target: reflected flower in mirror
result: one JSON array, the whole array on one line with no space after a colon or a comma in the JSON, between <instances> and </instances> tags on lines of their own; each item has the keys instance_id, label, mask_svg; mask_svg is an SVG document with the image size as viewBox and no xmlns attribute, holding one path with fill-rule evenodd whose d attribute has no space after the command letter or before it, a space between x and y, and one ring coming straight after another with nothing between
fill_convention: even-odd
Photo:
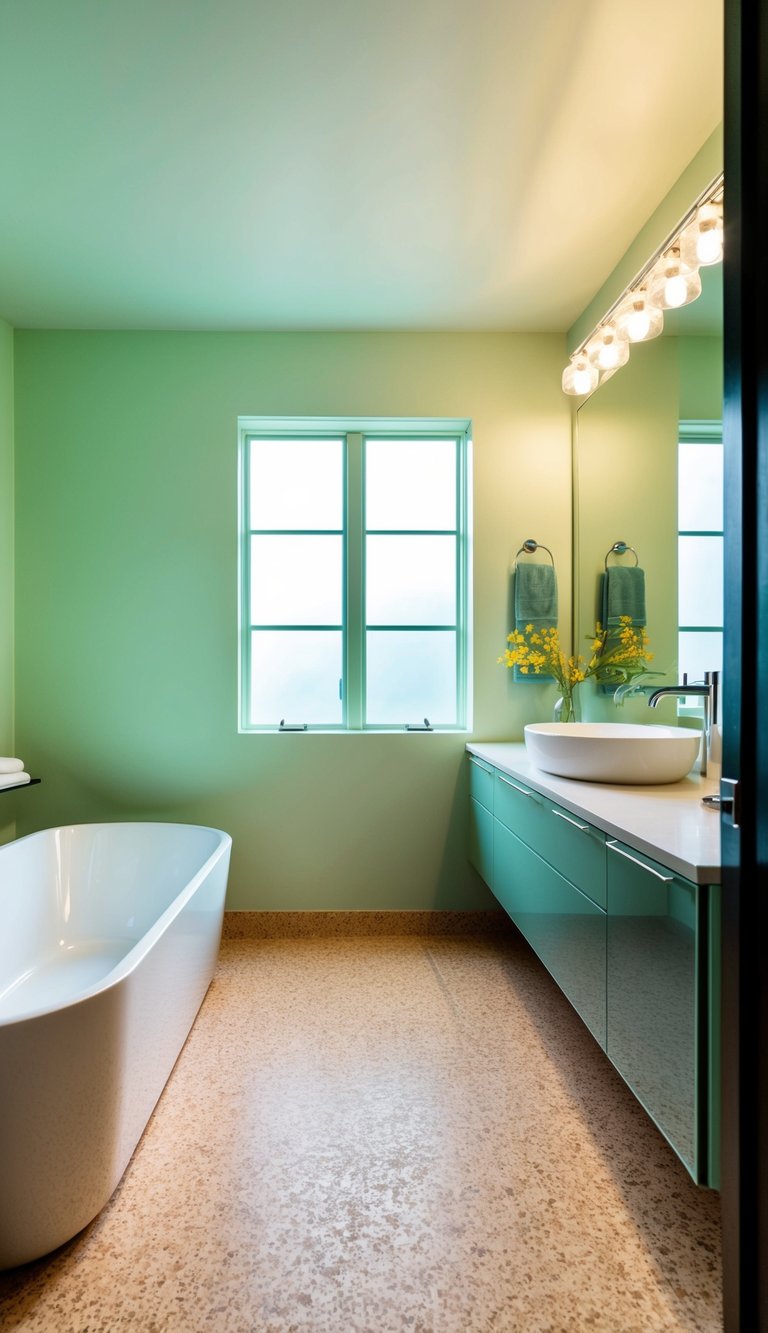
<instances>
[{"instance_id":1,"label":"reflected flower in mirror","mask_svg":"<svg viewBox=\"0 0 768 1333\"><path fill-rule=\"evenodd\" d=\"M567 655L562 649L558 628L537 628L530 623L521 630L515 629L507 637L508 647L497 661L509 668L518 667L520 675L544 675L553 677L561 691L562 700L559 706L559 720L564 722L576 719L575 689L584 679L595 678L598 683L616 687L630 683L646 673L653 656L649 649L649 640L645 627L634 627L630 616L622 616L618 627L604 628L598 622L590 639L591 655L588 659L582 655Z\"/></svg>"}]
</instances>

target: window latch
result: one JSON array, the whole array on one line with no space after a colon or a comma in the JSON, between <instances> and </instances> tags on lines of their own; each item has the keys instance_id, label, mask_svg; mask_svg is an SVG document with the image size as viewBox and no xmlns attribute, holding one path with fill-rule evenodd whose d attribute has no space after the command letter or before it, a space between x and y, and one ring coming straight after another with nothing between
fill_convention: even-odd
<instances>
[{"instance_id":1,"label":"window latch","mask_svg":"<svg viewBox=\"0 0 768 1333\"><path fill-rule=\"evenodd\" d=\"M279 729L280 732L300 732L308 730L308 723L286 723L284 718L280 720Z\"/></svg>"},{"instance_id":2,"label":"window latch","mask_svg":"<svg viewBox=\"0 0 768 1333\"><path fill-rule=\"evenodd\" d=\"M434 729L426 716L422 723L410 723L406 724L405 730L411 732L433 731Z\"/></svg>"}]
</instances>

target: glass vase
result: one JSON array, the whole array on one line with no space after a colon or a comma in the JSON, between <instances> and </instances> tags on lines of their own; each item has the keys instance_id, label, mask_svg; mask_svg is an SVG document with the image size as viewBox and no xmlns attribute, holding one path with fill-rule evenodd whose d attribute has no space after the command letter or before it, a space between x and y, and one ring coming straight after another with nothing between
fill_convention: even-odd
<instances>
[{"instance_id":1,"label":"glass vase","mask_svg":"<svg viewBox=\"0 0 768 1333\"><path fill-rule=\"evenodd\" d=\"M562 696L556 701L553 712L553 721L567 723L579 721L578 695L575 684L569 688L564 688Z\"/></svg>"}]
</instances>

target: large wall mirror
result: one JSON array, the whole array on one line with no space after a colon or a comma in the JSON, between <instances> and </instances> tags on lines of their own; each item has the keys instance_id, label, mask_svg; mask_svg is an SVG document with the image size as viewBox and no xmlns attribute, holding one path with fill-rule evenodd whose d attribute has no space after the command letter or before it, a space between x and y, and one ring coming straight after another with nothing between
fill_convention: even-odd
<instances>
[{"instance_id":1,"label":"large wall mirror","mask_svg":"<svg viewBox=\"0 0 768 1333\"><path fill-rule=\"evenodd\" d=\"M687 669L690 681L700 679L705 669L719 669L722 658L722 456L721 434L723 379L722 332L722 265L701 269L702 294L695 302L678 310L665 312L663 335L633 348L630 360L595 391L578 409L574 445L574 634L576 651L583 651L600 611L599 588L607 554L616 542L628 543L645 573L647 627L660 684L675 684ZM646 698L629 699L618 716L613 700L592 688L584 699L585 716L648 721ZM679 703L674 698L663 702L654 721L673 721ZM635 563L633 553L608 559Z\"/></svg>"}]
</instances>

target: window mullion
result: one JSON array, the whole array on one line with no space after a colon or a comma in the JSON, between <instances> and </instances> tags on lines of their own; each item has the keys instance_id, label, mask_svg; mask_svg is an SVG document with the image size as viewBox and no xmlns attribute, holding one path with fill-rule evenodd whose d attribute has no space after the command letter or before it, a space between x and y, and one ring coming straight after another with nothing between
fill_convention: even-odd
<instances>
[{"instance_id":1,"label":"window mullion","mask_svg":"<svg viewBox=\"0 0 768 1333\"><path fill-rule=\"evenodd\" d=\"M456 440L456 515L455 519L456 533L456 717L458 726L465 726L467 710L466 685L467 596L466 575L466 536L467 530L464 452L466 445L464 437Z\"/></svg>"},{"instance_id":2,"label":"window mullion","mask_svg":"<svg viewBox=\"0 0 768 1333\"><path fill-rule=\"evenodd\" d=\"M239 658L240 727L244 730L269 730L284 701L312 716L300 719L317 729L367 730L370 705L373 730L389 730L401 724L400 711L420 713L413 700L425 696L439 715L438 726L464 725L467 695L463 677L470 665L464 637L468 634L470 592L466 572L469 479L465 476L466 422L241 419L239 604L241 643ZM448 538L455 542L455 624L434 624L434 617L452 619ZM455 513L445 503L451 442L455 442ZM366 532L366 475L375 489L370 516L385 526ZM401 603L406 623L410 612L430 623L391 625ZM386 624L366 626L367 609ZM312 613L341 624L312 623ZM318 530L311 523L323 517L330 526ZM456 664L455 709L450 678ZM340 558L342 604L337 611ZM432 519L447 527L417 526ZM339 479L344 513L338 515ZM365 594L369 575L373 581L371 598ZM340 701L335 681L344 677ZM435 442L416 452L420 440ZM387 547L389 537L407 540Z\"/></svg>"},{"instance_id":3,"label":"window mullion","mask_svg":"<svg viewBox=\"0 0 768 1333\"><path fill-rule=\"evenodd\" d=\"M246 434L240 437L240 511L239 515L240 535L239 545L240 551L239 586L237 593L239 600L239 630L240 640L238 688L240 717L249 718L249 689L251 685L251 629L248 624L251 619L251 559L248 530L251 525L251 510L248 503L248 498L251 491L251 451Z\"/></svg>"},{"instance_id":4,"label":"window mullion","mask_svg":"<svg viewBox=\"0 0 768 1333\"><path fill-rule=\"evenodd\" d=\"M364 528L363 505L363 436L353 431L346 436L345 555L345 655L346 669L344 711L347 729L362 730L364 715Z\"/></svg>"}]
</instances>

